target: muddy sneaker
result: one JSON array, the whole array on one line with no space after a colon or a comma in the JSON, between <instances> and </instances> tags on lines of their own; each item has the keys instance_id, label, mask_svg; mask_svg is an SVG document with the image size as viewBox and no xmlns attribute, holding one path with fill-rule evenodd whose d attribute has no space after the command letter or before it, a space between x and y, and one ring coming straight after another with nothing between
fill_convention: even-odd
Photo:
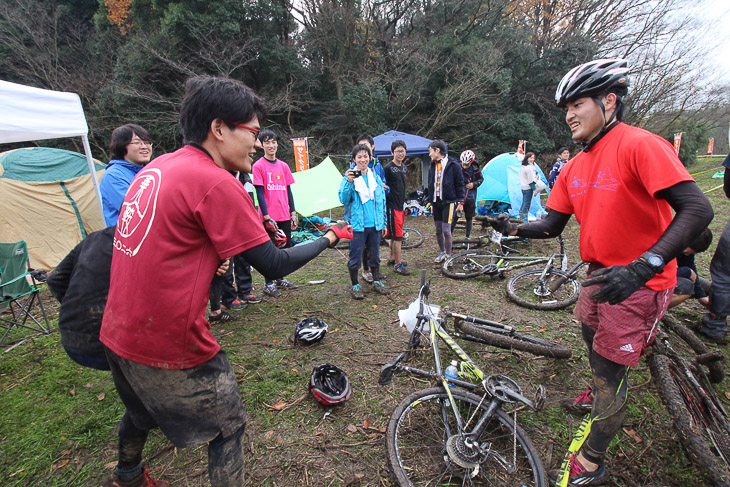
<instances>
[{"instance_id":1,"label":"muddy sneaker","mask_svg":"<svg viewBox=\"0 0 730 487\"><path fill-rule=\"evenodd\" d=\"M389 290L386 287L384 282L379 280L373 282L373 287L374 291L382 295L386 295L389 294Z\"/></svg>"},{"instance_id":2,"label":"muddy sneaker","mask_svg":"<svg viewBox=\"0 0 730 487\"><path fill-rule=\"evenodd\" d=\"M446 259L446 255L445 253L441 253L434 259L434 263L438 264L442 262Z\"/></svg>"},{"instance_id":3,"label":"muddy sneaker","mask_svg":"<svg viewBox=\"0 0 730 487\"><path fill-rule=\"evenodd\" d=\"M251 293L249 293L238 299L244 302L250 304L254 304L262 302L262 298Z\"/></svg>"},{"instance_id":4,"label":"muddy sneaker","mask_svg":"<svg viewBox=\"0 0 730 487\"><path fill-rule=\"evenodd\" d=\"M393 259L388 259L387 261L387 265L395 265L395 260ZM403 260L401 260L401 264L406 267L408 266L408 265L407 261Z\"/></svg>"},{"instance_id":5,"label":"muddy sneaker","mask_svg":"<svg viewBox=\"0 0 730 487\"><path fill-rule=\"evenodd\" d=\"M364 280L369 283L372 283L373 281L373 277L371 272L363 270L362 275L363 280Z\"/></svg>"},{"instance_id":6,"label":"muddy sneaker","mask_svg":"<svg viewBox=\"0 0 730 487\"><path fill-rule=\"evenodd\" d=\"M157 481L153 479L149 473L149 470L145 469L138 478L128 482L125 482L119 479L115 473L112 478L108 479L103 483L103 487L170 487L169 482L159 480Z\"/></svg>"},{"instance_id":7,"label":"muddy sneaker","mask_svg":"<svg viewBox=\"0 0 730 487\"><path fill-rule=\"evenodd\" d=\"M230 314L225 311L221 311L221 313L214 315L209 315L208 321L210 324L219 322L222 323L233 321L237 318Z\"/></svg>"},{"instance_id":8,"label":"muddy sneaker","mask_svg":"<svg viewBox=\"0 0 730 487\"><path fill-rule=\"evenodd\" d=\"M402 263L394 266L394 271L399 274L404 275L410 275L410 271L407 270L405 266Z\"/></svg>"},{"instance_id":9,"label":"muddy sneaker","mask_svg":"<svg viewBox=\"0 0 730 487\"><path fill-rule=\"evenodd\" d=\"M276 286L280 289L284 289L291 290L296 289L299 287L297 285L289 281L285 278L283 278L276 281L275 282Z\"/></svg>"},{"instance_id":10,"label":"muddy sneaker","mask_svg":"<svg viewBox=\"0 0 730 487\"><path fill-rule=\"evenodd\" d=\"M358 284L352 286L351 293L353 299L360 300L364 299L364 295L362 290L362 286Z\"/></svg>"},{"instance_id":11,"label":"muddy sneaker","mask_svg":"<svg viewBox=\"0 0 730 487\"><path fill-rule=\"evenodd\" d=\"M277 298L281 296L281 292L278 290L276 285L274 282L270 282L265 284L263 292L268 296Z\"/></svg>"},{"instance_id":12,"label":"muddy sneaker","mask_svg":"<svg viewBox=\"0 0 730 487\"><path fill-rule=\"evenodd\" d=\"M593 472L588 472L582 464L576 459L576 455L572 455L570 468L568 486L587 486L602 485L606 483L607 479L607 470L604 464L599 465L598 469ZM549 471L548 476L551 485L556 487L560 470L556 470Z\"/></svg>"},{"instance_id":13,"label":"muddy sneaker","mask_svg":"<svg viewBox=\"0 0 730 487\"><path fill-rule=\"evenodd\" d=\"M591 412L593 403L593 397L591 388L589 386L584 392L579 394L573 399L566 399L561 402L561 406L569 413L578 416L583 416Z\"/></svg>"},{"instance_id":14,"label":"muddy sneaker","mask_svg":"<svg viewBox=\"0 0 730 487\"><path fill-rule=\"evenodd\" d=\"M226 304L222 304L223 308L236 311L236 310L240 310L245 309L247 305L239 300L237 299L227 305Z\"/></svg>"}]
</instances>

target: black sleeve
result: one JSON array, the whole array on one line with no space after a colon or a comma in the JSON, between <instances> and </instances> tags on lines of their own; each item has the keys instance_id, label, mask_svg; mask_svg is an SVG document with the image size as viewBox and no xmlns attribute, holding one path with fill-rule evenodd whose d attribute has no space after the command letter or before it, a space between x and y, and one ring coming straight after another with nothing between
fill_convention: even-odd
<instances>
[{"instance_id":1,"label":"black sleeve","mask_svg":"<svg viewBox=\"0 0 730 487\"><path fill-rule=\"evenodd\" d=\"M709 224L713 220L714 213L709 201L694 181L684 181L656 193L656 197L667 201L676 213L672 221L660 238L648 251L661 255L665 263L671 260L688 246Z\"/></svg>"},{"instance_id":2,"label":"black sleeve","mask_svg":"<svg viewBox=\"0 0 730 487\"><path fill-rule=\"evenodd\" d=\"M517 235L521 237L544 239L545 238L554 238L561 234L570 219L571 214L559 212L551 209L545 218L534 222L519 225L517 229Z\"/></svg>"},{"instance_id":3,"label":"black sleeve","mask_svg":"<svg viewBox=\"0 0 730 487\"><path fill-rule=\"evenodd\" d=\"M726 168L724 172L723 187L726 197L730 199L730 168Z\"/></svg>"},{"instance_id":4,"label":"black sleeve","mask_svg":"<svg viewBox=\"0 0 730 487\"><path fill-rule=\"evenodd\" d=\"M264 195L264 190L263 186L259 185L254 185L256 192L258 204L261 210L263 215L268 215L268 211L265 200Z\"/></svg>"},{"instance_id":5,"label":"black sleeve","mask_svg":"<svg viewBox=\"0 0 730 487\"><path fill-rule=\"evenodd\" d=\"M69 253L47 277L47 284L49 289L55 298L60 302L62 302L69 285L71 275L73 271L79 250L79 244Z\"/></svg>"},{"instance_id":6,"label":"black sleeve","mask_svg":"<svg viewBox=\"0 0 730 487\"><path fill-rule=\"evenodd\" d=\"M287 191L289 208L289 212L295 211L294 200L293 194L291 188L291 186L287 186Z\"/></svg>"},{"instance_id":7,"label":"black sleeve","mask_svg":"<svg viewBox=\"0 0 730 487\"><path fill-rule=\"evenodd\" d=\"M477 169L474 173L474 178L472 182L474 188L478 188L483 182L484 179L481 170Z\"/></svg>"},{"instance_id":8,"label":"black sleeve","mask_svg":"<svg viewBox=\"0 0 730 487\"><path fill-rule=\"evenodd\" d=\"M244 251L242 254L246 261L264 276L268 282L274 279L278 279L291 273L303 266L318 255L329 246L330 242L328 238L322 237L308 244L295 246L287 249L279 249L270 241L264 243Z\"/></svg>"}]
</instances>

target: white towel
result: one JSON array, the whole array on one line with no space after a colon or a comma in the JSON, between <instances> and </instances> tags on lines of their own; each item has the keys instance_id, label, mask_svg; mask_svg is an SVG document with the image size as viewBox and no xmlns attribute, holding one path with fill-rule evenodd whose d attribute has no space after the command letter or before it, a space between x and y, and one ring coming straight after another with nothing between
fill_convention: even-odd
<instances>
[{"instance_id":1,"label":"white towel","mask_svg":"<svg viewBox=\"0 0 730 487\"><path fill-rule=\"evenodd\" d=\"M373 170L368 170L367 174L354 179L354 183L355 191L360 195L361 203L365 204L368 200L374 200L374 194L377 184L375 180ZM367 177L367 185L363 178Z\"/></svg>"}]
</instances>

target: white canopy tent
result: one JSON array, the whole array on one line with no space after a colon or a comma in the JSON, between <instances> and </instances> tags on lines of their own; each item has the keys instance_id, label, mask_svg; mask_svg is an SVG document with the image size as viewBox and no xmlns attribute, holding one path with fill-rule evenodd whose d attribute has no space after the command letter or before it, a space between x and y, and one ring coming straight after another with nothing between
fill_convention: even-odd
<instances>
[{"instance_id":1,"label":"white canopy tent","mask_svg":"<svg viewBox=\"0 0 730 487\"><path fill-rule=\"evenodd\" d=\"M81 137L87 162L92 179L100 213L103 219L103 211L98 181L88 140L88 127L79 96L74 93L52 91L22 85L0 80L0 143L7 143L70 137Z\"/></svg>"}]
</instances>

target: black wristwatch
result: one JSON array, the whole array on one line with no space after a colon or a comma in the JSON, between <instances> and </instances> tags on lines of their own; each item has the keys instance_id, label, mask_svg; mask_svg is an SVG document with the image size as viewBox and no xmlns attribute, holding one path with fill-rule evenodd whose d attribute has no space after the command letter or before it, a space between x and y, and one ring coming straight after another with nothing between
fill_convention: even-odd
<instances>
[{"instance_id":1,"label":"black wristwatch","mask_svg":"<svg viewBox=\"0 0 730 487\"><path fill-rule=\"evenodd\" d=\"M664 266L664 260L662 256L655 253L647 252L642 254L641 258L654 270L658 273L662 273Z\"/></svg>"}]
</instances>

